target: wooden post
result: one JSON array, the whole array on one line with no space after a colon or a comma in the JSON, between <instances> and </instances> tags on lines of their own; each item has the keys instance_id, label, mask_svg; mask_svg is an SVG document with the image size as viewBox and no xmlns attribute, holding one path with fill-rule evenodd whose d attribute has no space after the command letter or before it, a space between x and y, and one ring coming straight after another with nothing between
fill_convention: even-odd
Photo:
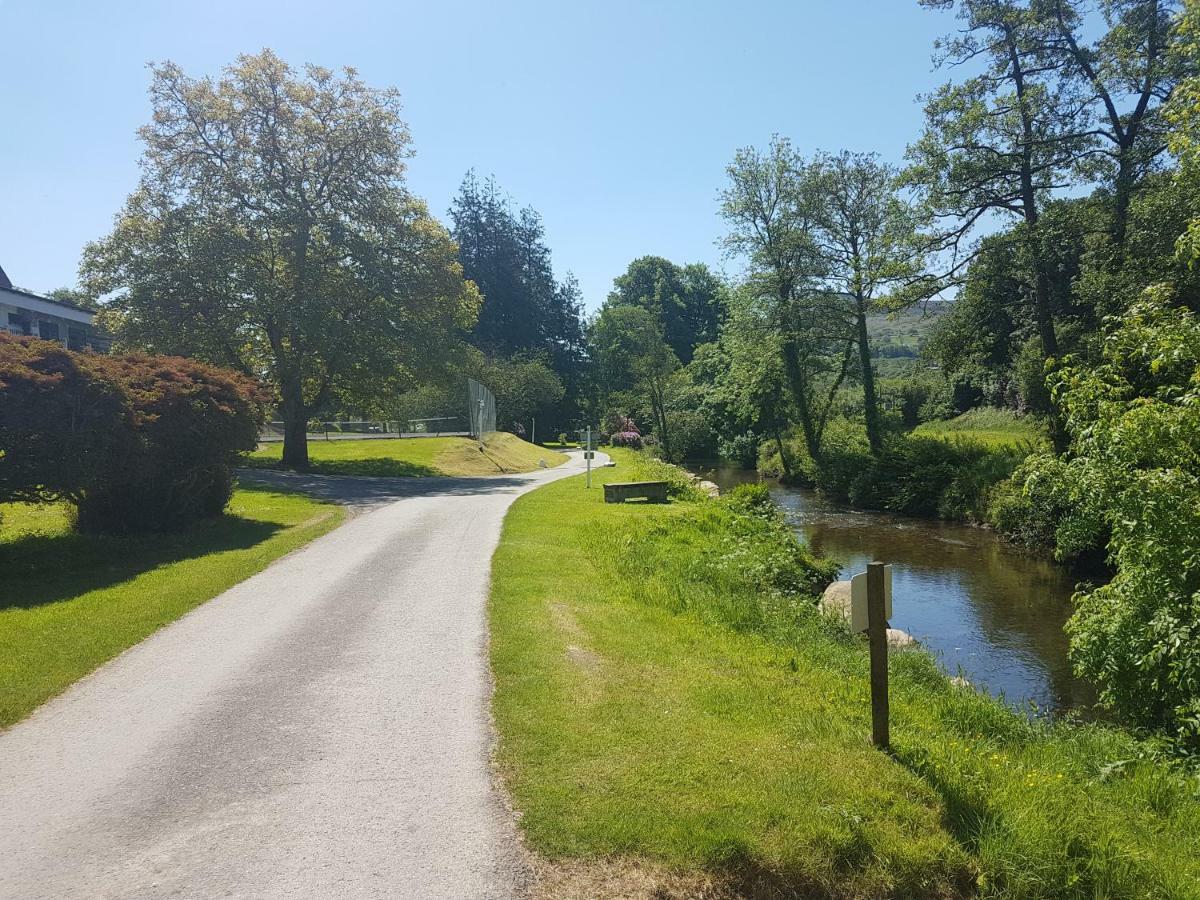
<instances>
[{"instance_id":1,"label":"wooden post","mask_svg":"<svg viewBox=\"0 0 1200 900\"><path fill-rule=\"evenodd\" d=\"M867 571L867 592L868 634L870 653L870 677L872 720L872 744L883 750L890 750L889 722L887 621L885 617L885 565L881 562L870 562Z\"/></svg>"}]
</instances>

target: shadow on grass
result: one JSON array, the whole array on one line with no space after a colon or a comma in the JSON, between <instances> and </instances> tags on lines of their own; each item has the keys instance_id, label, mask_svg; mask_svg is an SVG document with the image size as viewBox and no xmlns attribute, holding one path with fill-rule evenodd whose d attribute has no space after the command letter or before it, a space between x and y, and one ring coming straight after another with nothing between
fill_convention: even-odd
<instances>
[{"instance_id":1,"label":"shadow on grass","mask_svg":"<svg viewBox=\"0 0 1200 900\"><path fill-rule=\"evenodd\" d=\"M376 477L433 477L441 475L439 471L428 465L390 458L356 460L311 460L308 472L313 474ZM291 471L278 460L247 457L242 464L249 468L285 471Z\"/></svg>"},{"instance_id":2,"label":"shadow on grass","mask_svg":"<svg viewBox=\"0 0 1200 900\"><path fill-rule=\"evenodd\" d=\"M281 525L227 514L200 522L179 533L129 536L86 535L69 532L53 534L31 534L0 543L0 609L27 609L70 599L87 592L119 584L158 567L215 553L254 547L282 529Z\"/></svg>"},{"instance_id":3,"label":"shadow on grass","mask_svg":"<svg viewBox=\"0 0 1200 900\"><path fill-rule=\"evenodd\" d=\"M985 799L971 794L966 790L947 779L918 752L893 748L891 756L933 788L943 801L942 824L960 846L970 854L977 856L984 838L1001 830L1004 826L1002 819L988 805Z\"/></svg>"}]
</instances>

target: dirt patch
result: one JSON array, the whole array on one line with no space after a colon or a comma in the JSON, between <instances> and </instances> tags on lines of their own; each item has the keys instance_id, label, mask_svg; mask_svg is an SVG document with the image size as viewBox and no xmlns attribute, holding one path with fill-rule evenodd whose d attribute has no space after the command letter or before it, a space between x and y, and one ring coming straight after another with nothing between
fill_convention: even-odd
<instances>
[{"instance_id":1,"label":"dirt patch","mask_svg":"<svg viewBox=\"0 0 1200 900\"><path fill-rule=\"evenodd\" d=\"M551 863L543 860L534 861L535 886L531 894L532 900L744 900L745 896L734 889L730 884L712 876L676 873L642 862L613 859L596 861Z\"/></svg>"},{"instance_id":2,"label":"dirt patch","mask_svg":"<svg viewBox=\"0 0 1200 900\"><path fill-rule=\"evenodd\" d=\"M586 672L594 672L599 669L603 662L603 658L593 650L586 646L586 634L567 605L561 602L550 602L548 605L556 631L570 642L565 649L565 655L575 666Z\"/></svg>"},{"instance_id":3,"label":"dirt patch","mask_svg":"<svg viewBox=\"0 0 1200 900\"><path fill-rule=\"evenodd\" d=\"M580 668L586 671L593 671L599 668L602 662L601 656L589 649L571 643L566 649L566 655L571 662Z\"/></svg>"},{"instance_id":4,"label":"dirt patch","mask_svg":"<svg viewBox=\"0 0 1200 900\"><path fill-rule=\"evenodd\" d=\"M582 636L583 632L570 608L565 603L551 601L548 605L556 630L567 637L577 637Z\"/></svg>"}]
</instances>

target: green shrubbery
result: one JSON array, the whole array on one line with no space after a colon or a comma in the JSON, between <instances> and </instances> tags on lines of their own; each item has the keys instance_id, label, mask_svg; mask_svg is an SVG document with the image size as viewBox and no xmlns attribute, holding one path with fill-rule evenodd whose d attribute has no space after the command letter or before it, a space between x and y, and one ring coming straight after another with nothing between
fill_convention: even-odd
<instances>
[{"instance_id":1,"label":"green shrubbery","mask_svg":"<svg viewBox=\"0 0 1200 900\"><path fill-rule=\"evenodd\" d=\"M112 356L72 353L53 343L0 336L0 501L44 502L62 499L74 504L79 530L113 532L172 530L223 510L232 493L232 470L241 452L254 449L262 416L262 396L256 384L237 374L191 360L135 354Z\"/></svg>"},{"instance_id":2,"label":"green shrubbery","mask_svg":"<svg viewBox=\"0 0 1200 900\"><path fill-rule=\"evenodd\" d=\"M792 480L815 486L833 498L862 508L888 510L911 515L986 522L989 497L994 486L1008 478L1020 462L1024 452L1016 448L992 448L970 440L954 441L896 432L888 435L881 454L871 455L862 426L845 419L836 419L826 429L822 458L815 462L804 450L803 442L796 439L785 440ZM783 475L783 466L774 442L762 446L759 469L768 474Z\"/></svg>"}]
</instances>

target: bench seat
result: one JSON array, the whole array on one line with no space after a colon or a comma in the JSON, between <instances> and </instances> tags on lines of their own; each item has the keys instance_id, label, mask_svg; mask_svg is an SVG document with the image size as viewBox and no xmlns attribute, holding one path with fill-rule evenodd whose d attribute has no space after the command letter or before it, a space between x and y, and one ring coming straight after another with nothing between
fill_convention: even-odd
<instances>
[{"instance_id":1,"label":"bench seat","mask_svg":"<svg viewBox=\"0 0 1200 900\"><path fill-rule=\"evenodd\" d=\"M668 503L667 491L668 483L664 481L642 481L640 482L612 482L604 485L604 498L606 503L621 503L631 499L644 499L649 502Z\"/></svg>"}]
</instances>

